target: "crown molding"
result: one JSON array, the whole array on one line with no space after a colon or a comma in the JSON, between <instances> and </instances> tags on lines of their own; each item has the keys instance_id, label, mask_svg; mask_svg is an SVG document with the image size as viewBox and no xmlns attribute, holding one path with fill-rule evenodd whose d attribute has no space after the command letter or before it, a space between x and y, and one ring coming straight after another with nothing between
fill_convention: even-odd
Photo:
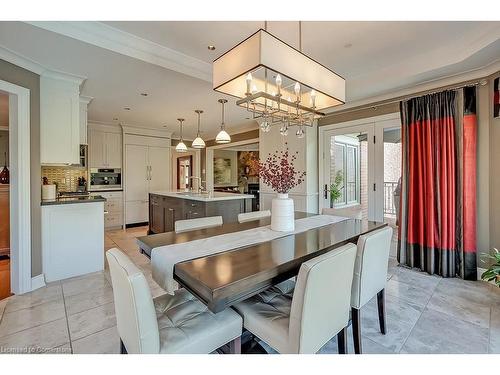
<instances>
[{"instance_id":1,"label":"crown molding","mask_svg":"<svg viewBox=\"0 0 500 375\"><path fill-rule=\"evenodd\" d=\"M124 124L120 124L124 134L147 136L161 137L170 139L173 133L162 129L142 127Z\"/></svg>"},{"instance_id":2,"label":"crown molding","mask_svg":"<svg viewBox=\"0 0 500 375\"><path fill-rule=\"evenodd\" d=\"M54 70L46 70L40 74L40 76L47 77L53 79L72 82L72 83L77 84L81 87L84 83L86 81L86 77L81 76L62 72Z\"/></svg>"},{"instance_id":3,"label":"crown molding","mask_svg":"<svg viewBox=\"0 0 500 375\"><path fill-rule=\"evenodd\" d=\"M91 104L89 103L95 98L93 97L81 95L80 96L80 102L85 103L87 105Z\"/></svg>"},{"instance_id":4,"label":"crown molding","mask_svg":"<svg viewBox=\"0 0 500 375\"><path fill-rule=\"evenodd\" d=\"M49 69L42 65L26 57L12 51L7 48L0 46L0 59L4 60L12 64L20 67L24 69L32 72L36 74L54 79L69 81L73 83L78 84L81 88L86 80L86 77Z\"/></svg>"},{"instance_id":5,"label":"crown molding","mask_svg":"<svg viewBox=\"0 0 500 375\"><path fill-rule=\"evenodd\" d=\"M0 59L4 60L12 64L37 74L40 75L47 70L45 67L38 63L21 55L10 50L0 45Z\"/></svg>"},{"instance_id":6,"label":"crown molding","mask_svg":"<svg viewBox=\"0 0 500 375\"><path fill-rule=\"evenodd\" d=\"M399 90L354 101L345 104L334 108L330 111L328 111L322 122L329 116L349 109L360 108L379 103L392 100L396 98L413 95L417 93L441 88L449 86L461 84L468 81L479 80L491 76L500 70L500 59L485 66L465 72L425 82Z\"/></svg>"},{"instance_id":7,"label":"crown molding","mask_svg":"<svg viewBox=\"0 0 500 375\"><path fill-rule=\"evenodd\" d=\"M140 60L209 82L212 82L212 66L208 63L159 44L96 21L36 21L25 23L53 32L131 57Z\"/></svg>"}]
</instances>

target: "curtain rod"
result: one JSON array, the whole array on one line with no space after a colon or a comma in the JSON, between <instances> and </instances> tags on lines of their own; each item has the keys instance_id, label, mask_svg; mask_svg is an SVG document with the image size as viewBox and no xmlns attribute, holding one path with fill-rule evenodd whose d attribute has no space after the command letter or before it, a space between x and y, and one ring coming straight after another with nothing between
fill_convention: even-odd
<instances>
[{"instance_id":1,"label":"curtain rod","mask_svg":"<svg viewBox=\"0 0 500 375\"><path fill-rule=\"evenodd\" d=\"M366 109L375 109L380 106L388 104L396 103L418 97L437 93L449 90L457 90L462 88L480 85L485 85L487 82L486 77L478 80L466 81L458 85L454 85L444 86L440 88L432 89L421 91L417 93L395 97L395 98L388 99L377 102L343 110L332 112L326 115L324 119L332 116L344 114L359 111Z\"/></svg>"}]
</instances>

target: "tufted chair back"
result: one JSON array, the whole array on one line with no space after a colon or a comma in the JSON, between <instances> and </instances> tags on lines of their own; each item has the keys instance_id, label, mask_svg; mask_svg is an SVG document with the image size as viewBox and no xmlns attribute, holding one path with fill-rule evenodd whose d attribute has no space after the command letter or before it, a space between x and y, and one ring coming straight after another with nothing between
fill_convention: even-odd
<instances>
[{"instance_id":1,"label":"tufted chair back","mask_svg":"<svg viewBox=\"0 0 500 375\"><path fill-rule=\"evenodd\" d=\"M290 353L315 353L327 342L341 330L348 325L350 307L351 289L354 263L356 255L356 245L348 244L303 263L299 271L291 306L289 328L289 335Z\"/></svg>"},{"instance_id":2,"label":"tufted chair back","mask_svg":"<svg viewBox=\"0 0 500 375\"><path fill-rule=\"evenodd\" d=\"M121 251L113 247L105 253L109 264L111 275L118 332L120 337L123 342L128 353L132 354L143 353L159 353L160 343L157 319L153 302L147 282L143 274L137 266Z\"/></svg>"},{"instance_id":3,"label":"tufted chair back","mask_svg":"<svg viewBox=\"0 0 500 375\"><path fill-rule=\"evenodd\" d=\"M174 228L176 233L181 233L196 230L210 228L224 225L223 224L223 220L222 216L211 216L213 217L208 217L192 219L180 220L175 221Z\"/></svg>"},{"instance_id":4,"label":"tufted chair back","mask_svg":"<svg viewBox=\"0 0 500 375\"><path fill-rule=\"evenodd\" d=\"M357 254L354 269L354 276L352 286L351 306L355 308L359 309L385 287L387 280L388 260L393 230L390 226L385 228L374 231L359 237L357 247Z\"/></svg>"},{"instance_id":5,"label":"tufted chair back","mask_svg":"<svg viewBox=\"0 0 500 375\"><path fill-rule=\"evenodd\" d=\"M238 222L241 223L252 221L256 221L264 218L271 217L271 211L269 210L264 210L262 211L256 211L238 214Z\"/></svg>"}]
</instances>

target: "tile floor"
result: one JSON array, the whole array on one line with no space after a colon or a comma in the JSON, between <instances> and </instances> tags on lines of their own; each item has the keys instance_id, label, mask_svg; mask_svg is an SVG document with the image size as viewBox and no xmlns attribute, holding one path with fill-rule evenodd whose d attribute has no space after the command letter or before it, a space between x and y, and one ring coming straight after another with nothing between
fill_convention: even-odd
<instances>
[{"instance_id":1,"label":"tile floor","mask_svg":"<svg viewBox=\"0 0 500 375\"><path fill-rule=\"evenodd\" d=\"M362 309L362 344L364 353L500 353L500 289L483 282L470 282L457 279L444 279L396 266L396 261L392 258L389 263L389 277L386 290L387 334L383 336L379 331L376 304L373 300ZM105 271L54 283L28 294L16 296L0 301L0 353L117 353L119 349L119 339L117 331L109 273ZM138 252L135 237L145 234L145 228L134 228L126 231L110 231L106 233L105 248L117 247L125 251L146 274L153 296L163 294L162 289L151 279L151 268L149 260ZM322 348L320 353L337 353L336 338ZM349 353L353 352L351 331L349 327L348 343Z\"/></svg>"}]
</instances>

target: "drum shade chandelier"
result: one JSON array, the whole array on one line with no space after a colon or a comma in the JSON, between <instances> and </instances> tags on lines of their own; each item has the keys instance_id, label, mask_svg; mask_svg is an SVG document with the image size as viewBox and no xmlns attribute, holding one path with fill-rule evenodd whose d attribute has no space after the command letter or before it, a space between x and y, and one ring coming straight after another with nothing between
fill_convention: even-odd
<instances>
[{"instance_id":1,"label":"drum shade chandelier","mask_svg":"<svg viewBox=\"0 0 500 375\"><path fill-rule=\"evenodd\" d=\"M273 124L281 124L281 134L286 135L289 127L298 126L297 136L303 136L305 126L313 126L316 119L325 115L324 109L340 105L345 103L345 80L336 73L302 53L302 26L299 20L299 50L290 46L265 30L260 29L215 60L213 64L213 90L239 98L235 103L250 112L255 120L259 119L262 131L268 132ZM267 29L267 21L264 28Z\"/></svg>"}]
</instances>

